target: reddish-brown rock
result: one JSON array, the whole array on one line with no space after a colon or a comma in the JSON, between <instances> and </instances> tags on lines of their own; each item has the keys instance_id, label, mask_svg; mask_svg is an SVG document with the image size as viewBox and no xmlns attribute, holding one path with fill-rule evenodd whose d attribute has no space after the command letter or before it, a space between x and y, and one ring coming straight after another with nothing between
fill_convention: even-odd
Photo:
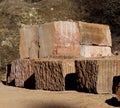
<instances>
[{"instance_id":1,"label":"reddish-brown rock","mask_svg":"<svg viewBox=\"0 0 120 108\"><path fill-rule=\"evenodd\" d=\"M34 60L24 59L17 59L19 60L14 60L11 64L11 72L10 70L9 75L7 79L7 84L10 84L11 86L11 83L14 79L15 86L19 87L34 88L33 86L35 86L35 82L34 67Z\"/></svg>"},{"instance_id":2,"label":"reddish-brown rock","mask_svg":"<svg viewBox=\"0 0 120 108\"><path fill-rule=\"evenodd\" d=\"M110 29L109 26L100 24L96 24L83 22L80 21L78 22L80 34L80 44L85 45L99 45L108 46L112 46L111 37Z\"/></svg>"},{"instance_id":3,"label":"reddish-brown rock","mask_svg":"<svg viewBox=\"0 0 120 108\"><path fill-rule=\"evenodd\" d=\"M36 89L51 90L56 91L60 91L65 89L65 86L63 74L62 71L63 73L62 66L62 62L58 61L53 61L53 60L51 61L35 61L35 75L36 85Z\"/></svg>"},{"instance_id":4,"label":"reddish-brown rock","mask_svg":"<svg viewBox=\"0 0 120 108\"><path fill-rule=\"evenodd\" d=\"M28 58L35 59L39 57L39 46L38 39L39 41L38 37L39 38L38 34L39 36L39 26L37 25L25 25L22 29L21 27L20 34L20 47L19 45L20 53L20 57L21 59Z\"/></svg>"},{"instance_id":5,"label":"reddish-brown rock","mask_svg":"<svg viewBox=\"0 0 120 108\"><path fill-rule=\"evenodd\" d=\"M79 50L81 49L79 49L80 41L79 30L77 24L78 23L73 22L63 21L59 21L57 22L47 23L40 26L39 33L39 37L40 53L39 52L40 56L40 57L44 57L53 55L68 56L79 56L80 54Z\"/></svg>"},{"instance_id":6,"label":"reddish-brown rock","mask_svg":"<svg viewBox=\"0 0 120 108\"><path fill-rule=\"evenodd\" d=\"M112 93L113 78L116 76L120 75L120 71L119 73L120 67L120 61L119 59L111 58L112 59L108 58L103 58L105 59L92 59L80 60L76 60L75 63L77 78L77 89L80 91L88 92L99 93Z\"/></svg>"},{"instance_id":7,"label":"reddish-brown rock","mask_svg":"<svg viewBox=\"0 0 120 108\"><path fill-rule=\"evenodd\" d=\"M8 75L7 80L7 84L10 86L14 79L15 86L19 87L32 88L47 90L56 90L54 91L63 90L65 89L65 77L63 75L63 67L62 60L52 59L38 59L34 60L30 59L17 59L19 60L14 60L11 64L11 69L8 71L7 72Z\"/></svg>"}]
</instances>

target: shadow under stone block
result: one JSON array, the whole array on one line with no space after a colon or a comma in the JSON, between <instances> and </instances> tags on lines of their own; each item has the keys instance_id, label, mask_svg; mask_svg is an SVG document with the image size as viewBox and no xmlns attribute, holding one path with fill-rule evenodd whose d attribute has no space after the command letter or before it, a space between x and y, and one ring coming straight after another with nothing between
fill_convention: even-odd
<instances>
[{"instance_id":1,"label":"shadow under stone block","mask_svg":"<svg viewBox=\"0 0 120 108\"><path fill-rule=\"evenodd\" d=\"M7 72L6 80L6 84L11 86L15 86L15 76L13 66L14 66L14 62L12 62L12 63L7 65L6 68L6 74Z\"/></svg>"},{"instance_id":2,"label":"shadow under stone block","mask_svg":"<svg viewBox=\"0 0 120 108\"><path fill-rule=\"evenodd\" d=\"M7 84L9 85L13 85L14 87L14 85L18 87L32 88L30 89L35 88L35 84L34 71L34 60L24 59L17 59L19 60L15 60L10 64L12 65L8 67L7 72Z\"/></svg>"}]
</instances>

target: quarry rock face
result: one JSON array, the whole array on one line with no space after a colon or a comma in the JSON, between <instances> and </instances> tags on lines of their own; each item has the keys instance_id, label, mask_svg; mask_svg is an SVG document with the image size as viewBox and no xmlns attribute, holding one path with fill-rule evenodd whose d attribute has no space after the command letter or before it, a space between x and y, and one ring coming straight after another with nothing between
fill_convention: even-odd
<instances>
[{"instance_id":1,"label":"quarry rock face","mask_svg":"<svg viewBox=\"0 0 120 108\"><path fill-rule=\"evenodd\" d=\"M110 29L109 26L100 24L96 24L83 22L80 21L78 22L80 34L80 44L83 45L96 45L101 46L99 45L108 46L112 46L111 37Z\"/></svg>"},{"instance_id":2,"label":"quarry rock face","mask_svg":"<svg viewBox=\"0 0 120 108\"><path fill-rule=\"evenodd\" d=\"M80 45L80 52L81 56L86 57L97 57L108 56L112 56L111 49L110 47L106 46L96 46L84 45Z\"/></svg>"},{"instance_id":3,"label":"quarry rock face","mask_svg":"<svg viewBox=\"0 0 120 108\"><path fill-rule=\"evenodd\" d=\"M79 30L77 26L77 23L73 22L63 21L59 21L57 22L53 22L44 24L40 26L39 33L39 37L40 53L39 52L40 56L41 57L53 55L70 56L76 56L80 55L79 49L80 41L79 34Z\"/></svg>"},{"instance_id":4,"label":"quarry rock face","mask_svg":"<svg viewBox=\"0 0 120 108\"><path fill-rule=\"evenodd\" d=\"M20 47L19 45L20 53L20 57L21 59L28 58L35 59L39 57L39 46L38 39L39 41L38 37L39 38L38 34L39 35L38 31L39 27L38 25L25 25L22 29L21 27L20 34Z\"/></svg>"},{"instance_id":5,"label":"quarry rock face","mask_svg":"<svg viewBox=\"0 0 120 108\"><path fill-rule=\"evenodd\" d=\"M120 60L114 59L87 59L85 60L77 60L75 61L75 65L77 77L77 90L80 91L96 93L112 93L113 78L116 76L120 75L120 71L119 73L120 67Z\"/></svg>"}]
</instances>

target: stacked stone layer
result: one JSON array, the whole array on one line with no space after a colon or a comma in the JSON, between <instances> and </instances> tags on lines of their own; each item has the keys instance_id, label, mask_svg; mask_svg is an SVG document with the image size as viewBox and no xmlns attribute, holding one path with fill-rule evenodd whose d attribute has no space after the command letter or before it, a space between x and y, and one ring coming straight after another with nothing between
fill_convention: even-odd
<instances>
[{"instance_id":1,"label":"stacked stone layer","mask_svg":"<svg viewBox=\"0 0 120 108\"><path fill-rule=\"evenodd\" d=\"M56 22L46 23L39 26L37 25L27 25L22 28L20 34L20 58L28 58L33 59L46 57L51 56L76 56L91 57L109 56L113 55L111 53L111 49L110 47L112 46L111 37L109 26L105 25L88 23L84 22L79 22L81 21L76 22L62 21L58 21ZM89 55L85 55L88 53L89 53ZM107 54L104 53L107 52ZM94 52L94 56L93 55Z\"/></svg>"}]
</instances>

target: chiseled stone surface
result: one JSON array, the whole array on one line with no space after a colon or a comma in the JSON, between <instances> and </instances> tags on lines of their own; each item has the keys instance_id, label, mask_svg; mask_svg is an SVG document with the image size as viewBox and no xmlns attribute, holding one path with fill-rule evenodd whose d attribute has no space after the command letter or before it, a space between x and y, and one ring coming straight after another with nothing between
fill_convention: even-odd
<instances>
[{"instance_id":1,"label":"chiseled stone surface","mask_svg":"<svg viewBox=\"0 0 120 108\"><path fill-rule=\"evenodd\" d=\"M120 71L119 73L120 67L120 59L110 58L105 58L103 59L91 59L81 60L77 60L75 61L75 65L77 77L77 90L80 91L96 93L112 93L113 78L116 76L120 75Z\"/></svg>"},{"instance_id":2,"label":"chiseled stone surface","mask_svg":"<svg viewBox=\"0 0 120 108\"><path fill-rule=\"evenodd\" d=\"M15 61L14 64L15 67L13 67L15 70L15 74L14 72L15 76L15 86L20 87L25 87L28 88L26 87L30 88L28 87L32 88L35 82L33 81L35 81L34 76L34 60L24 59L19 59Z\"/></svg>"},{"instance_id":3,"label":"chiseled stone surface","mask_svg":"<svg viewBox=\"0 0 120 108\"><path fill-rule=\"evenodd\" d=\"M14 81L14 85L18 87L33 88L45 90L60 91L65 90L65 78L63 74L64 70L66 72L63 68L67 68L63 66L62 60L52 59L20 59L16 59L18 60L14 60L11 64L11 68L7 73L8 75L7 80L7 84L9 85L13 85L13 81ZM66 69L69 70L71 69Z\"/></svg>"},{"instance_id":4,"label":"chiseled stone surface","mask_svg":"<svg viewBox=\"0 0 120 108\"><path fill-rule=\"evenodd\" d=\"M53 61L35 61L35 75L36 85L36 89L48 90L55 91L61 91L65 89L65 84L63 74L62 66L62 62L60 61L55 61L51 60Z\"/></svg>"},{"instance_id":5,"label":"chiseled stone surface","mask_svg":"<svg viewBox=\"0 0 120 108\"><path fill-rule=\"evenodd\" d=\"M39 37L40 53L39 52L40 56L40 57L44 57L53 55L70 56L78 56L80 54L79 49L80 40L79 35L79 30L76 22L62 21L56 21L58 22L53 22L44 24L40 26L39 33Z\"/></svg>"},{"instance_id":6,"label":"chiseled stone surface","mask_svg":"<svg viewBox=\"0 0 120 108\"><path fill-rule=\"evenodd\" d=\"M108 46L112 46L111 38L111 34L110 29L108 25L96 24L92 23L88 23L79 21L78 23L79 27L80 35L80 41L81 39L80 44L85 45L101 45Z\"/></svg>"},{"instance_id":7,"label":"chiseled stone surface","mask_svg":"<svg viewBox=\"0 0 120 108\"><path fill-rule=\"evenodd\" d=\"M39 53L38 55L39 51L39 46L38 42L39 38L38 40L39 36L38 37L39 33L39 29L38 31L39 27L38 25L25 25L22 29L21 27L20 34L20 44L19 48L20 52L20 57L21 59L28 58L34 59L39 57Z\"/></svg>"},{"instance_id":8,"label":"chiseled stone surface","mask_svg":"<svg viewBox=\"0 0 120 108\"><path fill-rule=\"evenodd\" d=\"M111 47L105 46L96 46L84 45L80 45L80 55L84 57L97 57L108 56L112 56Z\"/></svg>"}]
</instances>

